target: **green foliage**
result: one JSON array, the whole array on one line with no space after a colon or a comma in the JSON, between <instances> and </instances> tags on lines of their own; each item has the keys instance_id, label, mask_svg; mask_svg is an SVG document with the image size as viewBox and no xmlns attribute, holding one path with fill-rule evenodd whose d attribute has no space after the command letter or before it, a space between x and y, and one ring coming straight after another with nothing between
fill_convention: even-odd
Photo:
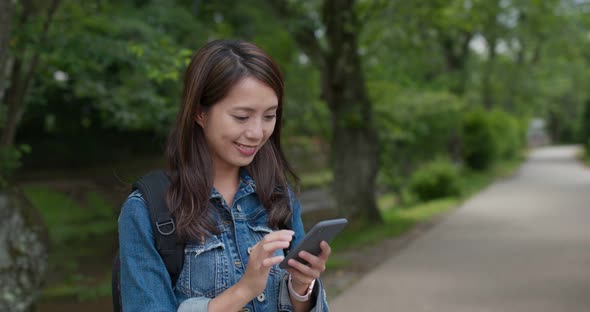
<instances>
[{"instance_id":1,"label":"green foliage","mask_svg":"<svg viewBox=\"0 0 590 312\"><path fill-rule=\"evenodd\" d=\"M525 134L523 124L515 117L503 111L495 110L487 114L488 118L496 138L498 146L497 156L501 159L512 159L518 156L524 144Z\"/></svg>"},{"instance_id":2,"label":"green foliage","mask_svg":"<svg viewBox=\"0 0 590 312\"><path fill-rule=\"evenodd\" d=\"M7 147L0 147L0 189L8 186L10 178L13 174L21 165L21 159L24 154L28 154L31 150L30 145L22 144L15 147L11 146Z\"/></svg>"},{"instance_id":3,"label":"green foliage","mask_svg":"<svg viewBox=\"0 0 590 312\"><path fill-rule=\"evenodd\" d=\"M98 4L94 2L63 1L51 26L46 46L36 48L41 50L41 65L34 78L26 102L28 108L19 129L19 141L30 143L39 154L30 156L26 163L52 163L56 161L81 165L110 159L113 154L125 155L145 152L134 147L134 152L126 152L133 143L123 145L108 138L113 133L130 136L139 135L137 142L161 146L179 106L183 72L193 53L206 42L218 38L233 38L250 40L267 50L279 63L285 75L286 92L286 106L284 112L284 133L288 135L310 135L330 138L329 111L319 97L319 72L298 49L288 31L280 26L280 21L271 17L264 1L257 1L255 5L241 1L203 2L180 1L163 3L159 1L137 2L102 1ZM19 38L28 38L41 30L36 22L26 29L18 31ZM90 155L81 154L73 161L71 150L88 151ZM30 40L19 39L25 46L34 47ZM54 159L45 159L44 154L55 155Z\"/></svg>"},{"instance_id":4,"label":"green foliage","mask_svg":"<svg viewBox=\"0 0 590 312\"><path fill-rule=\"evenodd\" d=\"M329 187L333 180L333 175L331 170L327 169L322 169L324 170L314 172L306 173L301 175L301 188L303 191L316 188L320 188Z\"/></svg>"},{"instance_id":5,"label":"green foliage","mask_svg":"<svg viewBox=\"0 0 590 312\"><path fill-rule=\"evenodd\" d=\"M43 290L43 298L57 298L61 300L65 298L76 298L77 301L88 301L100 298L110 297L112 293L112 284L110 275L105 274L105 278L97 285L96 281L90 280L84 276L78 275L74 277L70 280L64 281L64 283L56 285L52 285ZM80 284L85 283L87 284Z\"/></svg>"},{"instance_id":6,"label":"green foliage","mask_svg":"<svg viewBox=\"0 0 590 312\"><path fill-rule=\"evenodd\" d=\"M447 198L413 205L404 209L399 209L399 207L390 207L383 212L384 224L377 226L370 224L361 225L357 227L348 227L331 242L331 246L336 255L339 251L374 244L388 237L395 237L407 232L419 223L433 218L452 209L459 201L455 198Z\"/></svg>"},{"instance_id":7,"label":"green foliage","mask_svg":"<svg viewBox=\"0 0 590 312\"><path fill-rule=\"evenodd\" d=\"M585 100L584 105L582 117L582 123L580 129L580 136L585 145L588 146L588 141L590 138L590 98L589 98Z\"/></svg>"},{"instance_id":8,"label":"green foliage","mask_svg":"<svg viewBox=\"0 0 590 312\"><path fill-rule=\"evenodd\" d=\"M459 173L455 165L451 162L447 160L437 160L426 164L421 167L412 175L410 183L410 190L422 201L427 201L440 198L456 196L460 195L461 191L460 186L460 178Z\"/></svg>"},{"instance_id":9,"label":"green foliage","mask_svg":"<svg viewBox=\"0 0 590 312\"><path fill-rule=\"evenodd\" d=\"M331 242L331 246L333 251L333 256L337 257L341 251L374 244L386 238L398 236L410 230L417 224L434 218L449 211L458 205L466 198L482 190L496 179L505 177L513 174L522 162L518 160L501 161L489 170L484 172L478 171L462 170L459 179L459 184L462 185L462 192L460 197L455 196L423 202L418 202L406 205L392 204L386 207L382 207L382 213L385 223L377 226L373 224L361 224L356 227L348 227ZM379 201L385 200L392 195L386 195L379 198Z\"/></svg>"},{"instance_id":10,"label":"green foliage","mask_svg":"<svg viewBox=\"0 0 590 312\"><path fill-rule=\"evenodd\" d=\"M438 155L443 156L448 156L450 143L459 132L463 103L459 98L447 92L436 91L404 90L395 91L395 87L390 84L373 82L369 85L371 93L375 101L376 119L382 147L381 152L382 167L381 175L386 184L399 192L407 182L407 178L421 164L433 159Z\"/></svg>"},{"instance_id":11,"label":"green foliage","mask_svg":"<svg viewBox=\"0 0 590 312\"><path fill-rule=\"evenodd\" d=\"M88 3L67 2L63 4L49 35L48 46L42 55L46 65L41 72L37 89L38 95L30 99L31 108L40 108L29 112L28 118L34 119L47 114L55 114L55 124L72 124L72 120L64 118L63 104L85 107L78 116L68 116L78 119L79 128L86 126L98 126L110 128L135 130L152 128L165 132L175 113L180 91L179 77L193 51L182 45L198 45L204 42L195 31L202 29L189 12L179 7L169 7L164 13L158 3L137 7L124 4L106 3L100 6ZM58 128L53 131L64 131Z\"/></svg>"},{"instance_id":12,"label":"green foliage","mask_svg":"<svg viewBox=\"0 0 590 312\"><path fill-rule=\"evenodd\" d=\"M57 298L72 297L81 300L86 300L110 295L110 269L112 246L113 239L116 235L116 217L113 213L113 206L105 200L101 193L93 190L76 193L66 193L54 190L42 185L29 185L24 187L25 194L35 208L39 210L49 230L51 248L49 256L50 278L54 282L45 289L43 296L47 298ZM103 270L104 274L96 276L96 268L92 268L92 274L88 274L82 270L90 263L98 263L99 272ZM105 256L109 256L109 260L105 262Z\"/></svg>"},{"instance_id":13,"label":"green foliage","mask_svg":"<svg viewBox=\"0 0 590 312\"><path fill-rule=\"evenodd\" d=\"M590 138L588 138L585 143L584 146L584 158L586 162L586 163L590 164Z\"/></svg>"},{"instance_id":14,"label":"green foliage","mask_svg":"<svg viewBox=\"0 0 590 312\"><path fill-rule=\"evenodd\" d=\"M498 157L500 146L500 138L494 133L494 129L486 112L482 110L477 110L467 113L464 118L462 131L463 151L463 157L468 167L478 170L484 170L488 168L495 162Z\"/></svg>"},{"instance_id":15,"label":"green foliage","mask_svg":"<svg viewBox=\"0 0 590 312\"><path fill-rule=\"evenodd\" d=\"M425 193L444 191L455 179L449 162L435 166L430 162L440 156L449 157L455 147L462 146L465 164L475 169L494 168L505 159L516 162L523 143L525 118L533 116L545 117L555 139L586 142L590 154L588 71L590 43L587 33L590 23L587 12L575 0L517 1L489 1L485 0L377 1L366 0L356 3L361 17L358 47L380 137L381 162L380 181L396 193L379 201L386 206L403 203L409 188L426 189ZM297 46L290 29L304 27L310 30L323 48L330 49L321 20L322 1L286 1L312 21L294 20L285 28L269 8L268 1L187 1L82 1L62 0L44 46L38 41L47 5L37 1L29 24L15 29L10 44L13 55L26 51L27 57L40 50L40 65L26 95L27 108L16 142L29 144L0 150L0 179L4 180L30 156L37 156L39 166L79 167L102 161L135 159L129 166L137 165L137 155L157 153L178 106L184 68L192 53L206 42L218 38L238 38L252 41L264 48L278 61L285 76L286 96L284 135L329 139L332 135L330 111L323 101L320 89L325 75ZM95 192L74 200L62 193L35 186L26 191L50 224L51 236L59 252L77 245L79 253L92 253L82 242L113 234L115 225L110 206ZM352 246L405 231L417 222L453 205L456 201L452 198L446 202L434 201L434 208L394 209L385 213L386 224L378 227L369 224L363 231L346 234L340 244ZM312 168L301 173L303 188L325 186L334 179L326 167L326 152L310 141L294 143L284 140L289 156L295 155L295 168ZM461 170L462 192L475 192L489 182L488 171ZM79 294L80 284L88 282L77 272L67 279L67 286L54 288L56 294ZM494 110L489 112L468 112L465 107L482 103L482 92L486 87L492 91ZM66 255L56 261L70 273L80 269L77 256ZM108 294L108 284L99 287L85 286L86 291L100 295ZM495 39L497 54L492 62L486 49L480 49ZM353 114L347 121L358 125L363 121ZM0 118L5 118L6 106L2 102ZM159 148L141 148L151 143ZM20 11L24 2L15 1ZM453 194L455 186L445 192Z\"/></svg>"},{"instance_id":16,"label":"green foliage","mask_svg":"<svg viewBox=\"0 0 590 312\"><path fill-rule=\"evenodd\" d=\"M524 122L505 112L498 110L488 112L481 110L475 110L466 114L463 123L463 129L462 134L464 159L468 167L477 170L484 170L488 168L498 160L503 159L512 159L518 157L524 144L525 132Z\"/></svg>"},{"instance_id":17,"label":"green foliage","mask_svg":"<svg viewBox=\"0 0 590 312\"><path fill-rule=\"evenodd\" d=\"M68 244L103 236L114 232L116 228L116 221L111 204L107 203L101 195L93 191L85 194L85 199L86 205L82 206L66 194L54 191L43 186L28 186L24 188L24 192L35 208L39 210L48 226L51 240L58 248L67 247Z\"/></svg>"}]
</instances>

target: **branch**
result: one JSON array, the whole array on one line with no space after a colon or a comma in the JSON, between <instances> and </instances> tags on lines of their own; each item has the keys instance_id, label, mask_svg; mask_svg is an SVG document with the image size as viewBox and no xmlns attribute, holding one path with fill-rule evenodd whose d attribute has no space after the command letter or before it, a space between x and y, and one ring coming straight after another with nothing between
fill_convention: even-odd
<instances>
[{"instance_id":1,"label":"branch","mask_svg":"<svg viewBox=\"0 0 590 312\"><path fill-rule=\"evenodd\" d=\"M12 146L16 135L17 129L25 110L25 96L31 81L35 73L39 60L40 48L37 48L34 52L28 69L21 80L21 66L24 62L22 57L16 57L12 72L11 86L9 88L7 94L7 109L6 124L0 138L0 147ZM39 38L39 47L43 46L47 39L48 32L56 10L61 0L53 0L47 12L47 16L44 22L42 32ZM24 4L25 8L21 17L23 25L29 18L32 10L27 10L30 6L30 2L25 0Z\"/></svg>"},{"instance_id":2,"label":"branch","mask_svg":"<svg viewBox=\"0 0 590 312\"><path fill-rule=\"evenodd\" d=\"M39 46L43 46L46 42L50 26L53 19L55 13L60 3L60 0L53 0L49 8L46 19L43 25L43 28L41 36L39 40ZM25 77L24 86L25 90L27 89L30 82L35 72L39 59L40 51L38 50L34 55L32 60L31 65L27 74Z\"/></svg>"},{"instance_id":3,"label":"branch","mask_svg":"<svg viewBox=\"0 0 590 312\"><path fill-rule=\"evenodd\" d=\"M294 36L295 40L300 48L321 71L325 66L325 58L327 54L325 50L321 45L315 35L314 22L302 13L290 6L287 0L268 0L267 2L276 14L286 26L290 33Z\"/></svg>"}]
</instances>

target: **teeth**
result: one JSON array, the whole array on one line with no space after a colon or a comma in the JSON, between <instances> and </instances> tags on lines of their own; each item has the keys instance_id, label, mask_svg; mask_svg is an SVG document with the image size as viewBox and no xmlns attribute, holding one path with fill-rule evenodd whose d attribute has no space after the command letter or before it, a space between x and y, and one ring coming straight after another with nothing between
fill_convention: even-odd
<instances>
[{"instance_id":1,"label":"teeth","mask_svg":"<svg viewBox=\"0 0 590 312\"><path fill-rule=\"evenodd\" d=\"M248 146L236 143L236 145L237 145L241 148L248 150L254 150L255 148L256 147Z\"/></svg>"}]
</instances>

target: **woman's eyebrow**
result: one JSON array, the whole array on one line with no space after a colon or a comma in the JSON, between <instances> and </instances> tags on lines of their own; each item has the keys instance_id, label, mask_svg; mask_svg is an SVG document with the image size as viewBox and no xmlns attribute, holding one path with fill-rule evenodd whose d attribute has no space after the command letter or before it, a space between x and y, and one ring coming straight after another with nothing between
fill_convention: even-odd
<instances>
[{"instance_id":1,"label":"woman's eyebrow","mask_svg":"<svg viewBox=\"0 0 590 312\"><path fill-rule=\"evenodd\" d=\"M237 110L249 112L253 112L257 111L253 108L249 107L235 107L231 109L235 111ZM265 111L274 110L278 108L278 105L274 105L270 107L266 109L265 110Z\"/></svg>"}]
</instances>

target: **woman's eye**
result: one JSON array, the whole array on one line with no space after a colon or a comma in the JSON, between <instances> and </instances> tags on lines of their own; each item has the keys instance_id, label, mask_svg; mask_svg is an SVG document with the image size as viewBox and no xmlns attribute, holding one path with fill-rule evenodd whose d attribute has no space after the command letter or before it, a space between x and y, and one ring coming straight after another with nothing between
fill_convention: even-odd
<instances>
[{"instance_id":1,"label":"woman's eye","mask_svg":"<svg viewBox=\"0 0 590 312\"><path fill-rule=\"evenodd\" d=\"M246 116L233 116L236 120L241 121L245 121L249 118Z\"/></svg>"},{"instance_id":2,"label":"woman's eye","mask_svg":"<svg viewBox=\"0 0 590 312\"><path fill-rule=\"evenodd\" d=\"M275 115L266 115L264 118L267 120L271 120L275 118L277 116Z\"/></svg>"}]
</instances>

